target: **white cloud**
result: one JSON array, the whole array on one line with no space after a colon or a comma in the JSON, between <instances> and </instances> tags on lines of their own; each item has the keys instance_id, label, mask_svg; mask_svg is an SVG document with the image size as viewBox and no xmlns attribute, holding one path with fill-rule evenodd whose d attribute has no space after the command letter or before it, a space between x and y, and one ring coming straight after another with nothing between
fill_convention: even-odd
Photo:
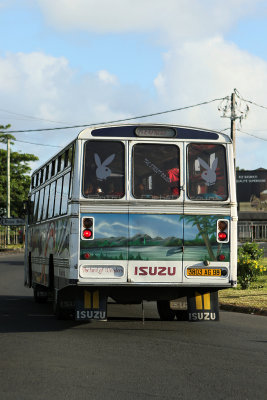
<instances>
[{"instance_id":1,"label":"white cloud","mask_svg":"<svg viewBox=\"0 0 267 400\"><path fill-rule=\"evenodd\" d=\"M99 79L105 83L112 84L116 84L117 82L117 77L114 75L105 70L101 70L100 72L99 70L97 74Z\"/></svg>"},{"instance_id":2,"label":"white cloud","mask_svg":"<svg viewBox=\"0 0 267 400\"><path fill-rule=\"evenodd\" d=\"M179 38L200 37L221 32L225 32L230 26L242 16L247 15L253 11L262 0L257 0L252 3L250 0L227 0L223 1L219 0L158 0L79 0L37 0L48 22L58 29L67 30L82 30L101 34L114 33L150 32L159 33L161 37L169 41L177 40Z\"/></svg>"}]
</instances>

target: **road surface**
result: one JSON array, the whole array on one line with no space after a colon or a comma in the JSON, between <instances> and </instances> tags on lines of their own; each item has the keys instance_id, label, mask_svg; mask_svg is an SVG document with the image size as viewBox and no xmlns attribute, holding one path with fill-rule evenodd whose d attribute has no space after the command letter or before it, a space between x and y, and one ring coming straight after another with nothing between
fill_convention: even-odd
<instances>
[{"instance_id":1,"label":"road surface","mask_svg":"<svg viewBox=\"0 0 267 400\"><path fill-rule=\"evenodd\" d=\"M127 400L176 399L253 399L257 400L266 399L267 387L267 317L227 312L221 312L219 322L164 322L159 320L154 303L145 303L145 321L143 325L141 306L117 305L108 305L108 322L97 321L82 323L71 321L57 321L53 315L51 304L34 304L31 289L23 288L23 255L0 255L0 389L1 400L12 399L24 400L53 399Z\"/></svg>"}]
</instances>

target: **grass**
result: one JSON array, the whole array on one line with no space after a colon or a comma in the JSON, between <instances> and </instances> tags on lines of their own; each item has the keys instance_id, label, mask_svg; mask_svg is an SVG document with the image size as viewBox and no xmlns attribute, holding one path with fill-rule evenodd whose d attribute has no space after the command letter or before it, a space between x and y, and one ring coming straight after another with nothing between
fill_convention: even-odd
<instances>
[{"instance_id":1,"label":"grass","mask_svg":"<svg viewBox=\"0 0 267 400\"><path fill-rule=\"evenodd\" d=\"M223 290L219 291L219 301L221 305L231 307L249 308L252 312L255 310L263 313L267 313L267 272L265 272L264 275L259 277L257 281L252 283L248 289L244 290L241 289L240 285L237 286L237 288ZM267 258L263 259L263 263L267 268Z\"/></svg>"},{"instance_id":2,"label":"grass","mask_svg":"<svg viewBox=\"0 0 267 400\"><path fill-rule=\"evenodd\" d=\"M24 244L14 244L10 245L6 245L6 247L5 247L2 245L0 245L0 251L13 250L24 249Z\"/></svg>"}]
</instances>

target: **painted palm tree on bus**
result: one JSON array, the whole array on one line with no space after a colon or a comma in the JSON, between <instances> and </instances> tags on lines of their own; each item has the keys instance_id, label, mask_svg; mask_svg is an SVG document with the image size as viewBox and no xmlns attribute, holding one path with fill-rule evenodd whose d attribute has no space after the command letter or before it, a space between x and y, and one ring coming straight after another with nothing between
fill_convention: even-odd
<instances>
[{"instance_id":1,"label":"painted palm tree on bus","mask_svg":"<svg viewBox=\"0 0 267 400\"><path fill-rule=\"evenodd\" d=\"M186 225L196 226L198 230L198 232L197 237L201 237L207 249L209 256L210 260L215 260L216 256L213 251L211 240L211 236L216 234L216 224L218 217L219 216L209 215L203 216L197 215L199 216L193 215L186 215L182 217L184 219L185 229L185 241L186 239Z\"/></svg>"}]
</instances>

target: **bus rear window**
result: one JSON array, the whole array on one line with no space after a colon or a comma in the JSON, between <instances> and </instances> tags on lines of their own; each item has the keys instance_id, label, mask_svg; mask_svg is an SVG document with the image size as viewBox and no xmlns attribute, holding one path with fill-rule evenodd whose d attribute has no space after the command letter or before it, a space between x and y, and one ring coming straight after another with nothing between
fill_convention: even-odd
<instances>
[{"instance_id":1,"label":"bus rear window","mask_svg":"<svg viewBox=\"0 0 267 400\"><path fill-rule=\"evenodd\" d=\"M85 145L84 164L83 187L82 191L84 196L88 198L122 198L125 193L125 163L124 146L121 142L101 141L88 141Z\"/></svg>"},{"instance_id":2,"label":"bus rear window","mask_svg":"<svg viewBox=\"0 0 267 400\"><path fill-rule=\"evenodd\" d=\"M150 199L168 199L170 200L179 198L180 176L179 153L179 149L176 145L158 144L136 144L133 148L133 195L135 198Z\"/></svg>"},{"instance_id":3,"label":"bus rear window","mask_svg":"<svg viewBox=\"0 0 267 400\"><path fill-rule=\"evenodd\" d=\"M187 189L188 197L192 200L200 200L219 201L228 199L226 166L225 149L223 145L203 144L190 144L188 147L188 156L187 160L188 164Z\"/></svg>"}]
</instances>

